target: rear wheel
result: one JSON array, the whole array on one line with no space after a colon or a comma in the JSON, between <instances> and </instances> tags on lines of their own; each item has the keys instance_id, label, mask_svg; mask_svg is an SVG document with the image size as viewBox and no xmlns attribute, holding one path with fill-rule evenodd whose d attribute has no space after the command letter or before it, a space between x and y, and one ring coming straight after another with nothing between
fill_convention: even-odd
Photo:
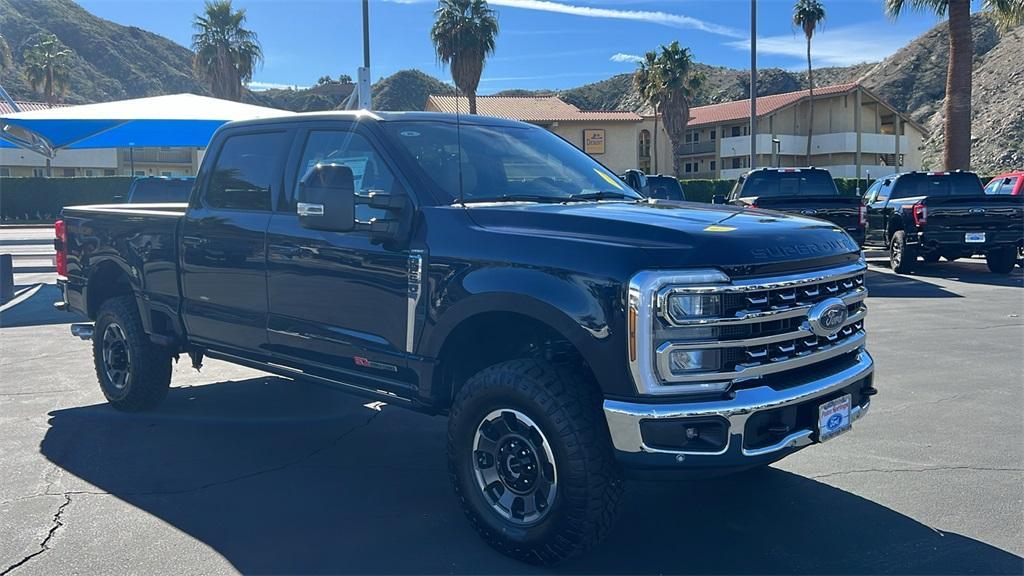
<instances>
[{"instance_id":1,"label":"rear wheel","mask_svg":"<svg viewBox=\"0 0 1024 576\"><path fill-rule=\"evenodd\" d=\"M1017 255L1015 248L1000 248L1002 249L990 250L986 255L986 261L990 271L997 274L1007 274L1012 270L1016 263Z\"/></svg>"},{"instance_id":2,"label":"rear wheel","mask_svg":"<svg viewBox=\"0 0 1024 576\"><path fill-rule=\"evenodd\" d=\"M167 350L152 343L144 331L133 297L118 297L107 300L100 308L95 325L93 340L94 363L101 389L105 397L116 409L124 411L141 411L155 408L166 397L171 377L171 355Z\"/></svg>"},{"instance_id":3,"label":"rear wheel","mask_svg":"<svg viewBox=\"0 0 1024 576\"><path fill-rule=\"evenodd\" d=\"M602 417L600 396L585 382L540 360L522 359L495 364L472 377L459 392L450 415L448 439L449 468L456 493L473 526L487 543L506 555L534 564L550 564L581 553L603 540L617 516L622 484L612 451L610 439Z\"/></svg>"},{"instance_id":4,"label":"rear wheel","mask_svg":"<svg viewBox=\"0 0 1024 576\"><path fill-rule=\"evenodd\" d=\"M904 231L896 231L893 235L890 242L890 265L892 270L897 273L902 274L908 273L912 271L916 263L917 253L916 247L908 245L906 241L906 235Z\"/></svg>"}]
</instances>

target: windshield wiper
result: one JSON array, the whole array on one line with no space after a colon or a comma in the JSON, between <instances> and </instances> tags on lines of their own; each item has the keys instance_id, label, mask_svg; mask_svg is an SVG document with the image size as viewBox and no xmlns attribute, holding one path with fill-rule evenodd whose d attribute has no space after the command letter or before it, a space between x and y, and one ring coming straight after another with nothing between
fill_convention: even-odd
<instances>
[{"instance_id":1,"label":"windshield wiper","mask_svg":"<svg viewBox=\"0 0 1024 576\"><path fill-rule=\"evenodd\" d=\"M567 199L564 197L557 197L540 195L518 194L504 194L504 195L489 197L475 197L462 200L461 203L465 204L476 203L501 202L528 202L551 203L558 203Z\"/></svg>"},{"instance_id":2,"label":"windshield wiper","mask_svg":"<svg viewBox=\"0 0 1024 576\"><path fill-rule=\"evenodd\" d=\"M592 192L573 194L563 200L567 202L576 201L600 200L615 199L619 199L640 200L641 198L621 192L613 191L598 191L596 192Z\"/></svg>"}]
</instances>

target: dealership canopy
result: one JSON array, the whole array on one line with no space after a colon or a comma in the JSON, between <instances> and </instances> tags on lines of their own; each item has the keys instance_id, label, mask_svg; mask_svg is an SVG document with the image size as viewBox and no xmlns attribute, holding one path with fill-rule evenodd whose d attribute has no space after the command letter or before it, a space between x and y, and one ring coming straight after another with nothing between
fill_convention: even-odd
<instances>
[{"instance_id":1,"label":"dealership canopy","mask_svg":"<svg viewBox=\"0 0 1024 576\"><path fill-rule=\"evenodd\" d=\"M191 94L179 94L13 113L0 116L0 140L37 152L52 158L59 149L135 147L205 147L215 130L225 122L288 115L292 112Z\"/></svg>"}]
</instances>

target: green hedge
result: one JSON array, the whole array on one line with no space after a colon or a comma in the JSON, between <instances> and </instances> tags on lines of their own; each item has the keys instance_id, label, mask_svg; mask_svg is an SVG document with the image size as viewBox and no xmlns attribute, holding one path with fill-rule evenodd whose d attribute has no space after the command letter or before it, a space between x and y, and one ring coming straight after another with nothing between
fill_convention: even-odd
<instances>
[{"instance_id":1,"label":"green hedge","mask_svg":"<svg viewBox=\"0 0 1024 576\"><path fill-rule=\"evenodd\" d=\"M710 203L714 195L728 195L731 191L735 184L736 180L719 180L681 179L680 182L687 200L692 201ZM837 178L835 182L841 195L855 196L857 188L857 179ZM870 185L870 181L861 179L860 184L862 192Z\"/></svg>"},{"instance_id":2,"label":"green hedge","mask_svg":"<svg viewBox=\"0 0 1024 576\"><path fill-rule=\"evenodd\" d=\"M0 178L0 220L6 223L21 222L53 222L65 206L90 204L111 203L116 196L126 197L132 177L28 178L6 178Z\"/></svg>"}]
</instances>

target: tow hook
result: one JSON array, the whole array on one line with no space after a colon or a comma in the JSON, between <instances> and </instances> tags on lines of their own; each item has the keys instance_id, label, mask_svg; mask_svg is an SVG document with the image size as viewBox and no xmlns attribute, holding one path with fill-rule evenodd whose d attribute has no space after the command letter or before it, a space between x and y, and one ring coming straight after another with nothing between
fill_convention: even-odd
<instances>
[{"instance_id":1,"label":"tow hook","mask_svg":"<svg viewBox=\"0 0 1024 576\"><path fill-rule=\"evenodd\" d=\"M94 331L94 324L71 324L70 330L73 335L83 340L92 340Z\"/></svg>"}]
</instances>

